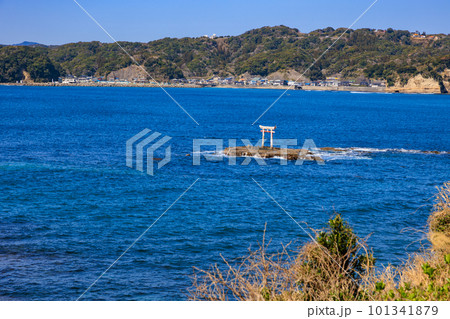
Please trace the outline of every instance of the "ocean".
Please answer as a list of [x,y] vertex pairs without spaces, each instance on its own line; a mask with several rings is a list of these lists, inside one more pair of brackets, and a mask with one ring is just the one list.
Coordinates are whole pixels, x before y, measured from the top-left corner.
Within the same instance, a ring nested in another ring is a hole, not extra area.
[[[400,263],[413,253],[428,246],[424,233],[436,188],[450,179],[450,96],[438,95],[289,91],[255,123],[254,122],[283,91],[279,90],[207,88],[202,89],[172,88],[166,89],[200,125],[198,125],[159,88],[37,87],[0,87],[0,300],[76,300],[136,239],[140,238],[83,296],[81,300],[186,300],[194,267],[206,269],[213,264],[245,255],[250,247],[257,247],[262,240],[265,228],[270,251],[276,251],[289,242],[296,247],[311,239],[295,222],[317,229],[325,227],[327,220],[338,211],[360,237],[367,237],[378,267]],[[282,165],[278,159],[266,160],[264,166],[252,159],[248,165],[240,165],[244,159],[236,159],[237,165],[229,165],[229,158],[218,156],[209,161],[203,156],[212,153],[211,146],[202,148],[199,153],[193,153],[193,140],[198,139],[221,139],[226,147],[231,139],[242,145],[245,138],[255,145],[261,137],[259,125],[276,126],[276,139],[297,139],[300,147],[306,139],[312,139],[317,147],[343,148],[342,152],[322,151],[325,166],[314,162]],[[164,158],[166,146],[170,145],[171,157],[169,162],[149,175],[126,165],[126,141],[146,128],[172,139],[154,152],[155,156]],[[200,157],[200,165],[193,165],[193,160]]]

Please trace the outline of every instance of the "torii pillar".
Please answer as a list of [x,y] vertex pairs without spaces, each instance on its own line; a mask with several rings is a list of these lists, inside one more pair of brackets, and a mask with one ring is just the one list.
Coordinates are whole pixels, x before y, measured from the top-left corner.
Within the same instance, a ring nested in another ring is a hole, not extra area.
[[274,131],[276,128],[276,126],[264,126],[260,125],[259,127],[261,128],[262,136],[262,143],[261,147],[264,147],[265,133],[270,133],[270,148],[273,148],[273,134],[275,133]]

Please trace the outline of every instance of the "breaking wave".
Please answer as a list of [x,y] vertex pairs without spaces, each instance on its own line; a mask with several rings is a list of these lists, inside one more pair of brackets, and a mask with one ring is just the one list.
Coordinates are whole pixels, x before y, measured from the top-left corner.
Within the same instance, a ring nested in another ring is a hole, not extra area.
[[428,150],[413,150],[401,148],[378,148],[356,147],[343,148],[335,147],[325,147],[320,149],[322,151],[338,153],[352,152],[361,153],[397,153],[420,154],[432,154],[437,155],[450,154],[450,152],[446,151]]
[[[400,154],[413,154],[436,155],[441,155],[450,154],[448,151],[424,150],[418,150],[399,148],[380,148],[358,147],[349,147],[345,148],[335,147],[324,147],[318,149],[320,150],[314,153],[326,161],[353,160],[371,160],[374,158],[370,155],[383,153]],[[224,151],[217,152],[213,151],[202,151],[198,152],[194,152],[193,154],[197,153],[209,158],[211,160],[221,160],[230,156],[225,154]],[[284,158],[276,156],[271,158],[265,158],[265,160],[280,160]],[[253,157],[251,156],[241,156],[244,157]]]
[[426,150],[416,150],[400,148],[379,148],[357,147],[342,148],[336,147],[325,147],[320,149],[318,153],[324,160],[359,160],[364,159],[368,160],[372,159],[370,155],[373,154],[385,153],[398,154],[416,154],[435,155],[439,155],[450,154],[450,152],[446,151]]

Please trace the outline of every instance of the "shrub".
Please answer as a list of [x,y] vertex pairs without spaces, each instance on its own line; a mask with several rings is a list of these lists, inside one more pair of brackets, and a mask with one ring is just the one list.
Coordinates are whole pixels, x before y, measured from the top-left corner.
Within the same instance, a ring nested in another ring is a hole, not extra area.
[[430,232],[438,232],[450,236],[450,182],[443,184],[443,186],[438,188],[438,193],[436,196],[436,201],[434,207],[434,212],[430,216],[429,220]]
[[450,211],[450,183],[445,183],[443,186],[438,188],[438,192],[433,210],[429,218],[429,231],[428,235],[432,245],[431,249],[422,253],[413,256],[400,267],[388,267],[372,281],[377,280],[383,280],[389,288],[388,293],[376,290],[375,298],[383,300],[450,300],[450,295],[449,291],[450,283],[450,240],[450,225],[449,221]]
[[286,247],[281,253],[267,254],[267,245],[263,242],[256,251],[250,251],[249,255],[233,265],[224,259],[225,269],[215,265],[208,271],[195,269],[193,280],[193,285],[189,291],[191,299],[196,300],[361,300],[367,298],[367,294],[363,289],[363,282],[372,269],[374,261],[364,241],[356,236],[351,228],[339,214],[330,220],[327,229],[316,233],[316,239],[302,247],[298,252],[289,252]]
[[190,299],[197,300],[372,300],[402,300],[406,301],[425,300],[450,300],[450,243],[441,239],[448,240],[449,228],[448,218],[449,208],[450,182],[439,189],[434,208],[429,220],[430,234],[439,234],[440,241],[431,235],[432,249],[414,255],[400,267],[389,265],[376,273],[373,267],[374,259],[364,240],[357,237],[350,226],[337,214],[328,223],[328,227],[321,231],[314,231],[316,238],[296,251],[291,252],[285,247],[280,253],[272,254],[267,253],[267,246],[263,237],[263,242],[256,251],[250,251],[248,256],[233,264],[224,259],[224,267],[214,266],[208,271],[194,269],[193,286],[189,289]]

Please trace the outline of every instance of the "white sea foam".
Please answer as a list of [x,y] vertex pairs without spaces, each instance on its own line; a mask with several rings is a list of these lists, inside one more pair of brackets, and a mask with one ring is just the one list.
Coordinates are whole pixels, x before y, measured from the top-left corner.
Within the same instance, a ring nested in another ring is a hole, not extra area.
[[371,160],[371,158],[360,153],[349,149],[342,149],[342,151],[337,152],[327,151],[323,151],[315,152],[315,155],[316,154],[326,161],[343,160]]
[[[371,154],[388,153],[413,154],[433,155],[450,154],[450,152],[443,151],[439,151],[436,153],[429,151],[398,148],[381,148],[359,147],[348,147],[344,148],[336,147],[331,150],[321,150],[314,153],[321,157],[324,161],[361,160],[373,160]],[[215,158],[218,160],[221,158],[228,158],[232,156],[224,154],[223,150],[218,152],[214,151],[206,151],[194,152],[194,154],[200,154],[210,158]],[[271,158],[264,158],[264,160],[282,160],[285,158],[278,156]],[[239,156],[242,157],[256,157],[252,155],[248,155],[246,156]]]
[[328,153],[337,154],[360,153],[395,153],[416,154],[439,155],[446,154],[450,154],[450,152],[444,151],[416,150],[412,149],[396,148],[380,148],[358,147],[353,147],[343,148],[335,147],[334,150],[322,151]]
[[342,154],[338,155],[320,154],[319,156],[325,161],[347,160],[372,160],[372,158],[365,156],[358,155]]
[[367,94],[376,93],[374,92],[366,92],[354,91],[350,91],[350,93],[355,94]]
[[353,147],[348,149],[357,152],[366,152],[370,153],[377,152],[387,152],[390,150],[388,149],[380,149],[376,148],[358,147]]

